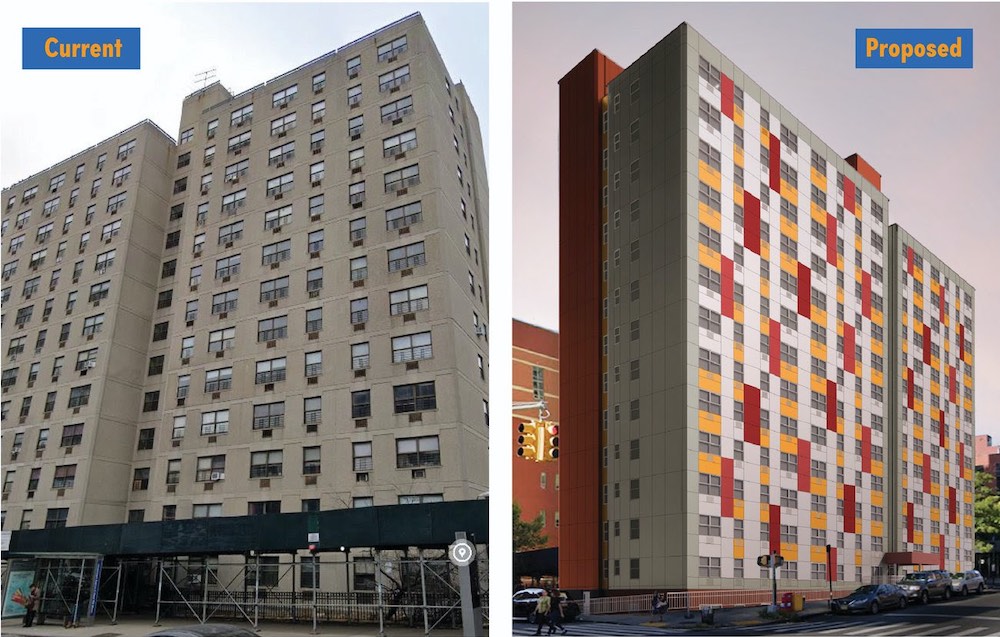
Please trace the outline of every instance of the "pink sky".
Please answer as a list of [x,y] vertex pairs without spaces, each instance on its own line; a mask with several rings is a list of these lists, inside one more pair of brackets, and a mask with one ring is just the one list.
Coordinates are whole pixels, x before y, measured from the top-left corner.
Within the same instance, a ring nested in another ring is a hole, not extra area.
[[[994,276],[1000,262],[995,256],[1000,235],[1000,209],[988,195],[1000,182],[1000,125],[996,111],[1000,96],[1000,4],[791,4],[517,3],[513,10],[514,92],[513,123],[514,189],[513,316],[550,329],[558,329],[558,80],[593,48],[626,67],[681,22],[688,22],[831,147],[844,156],[857,152],[882,174],[882,189],[890,200],[888,221],[902,226],[976,288],[975,343],[977,432],[1000,438],[1000,331],[1000,278]],[[974,70],[858,70],[853,59],[855,28],[946,28],[974,28]]]

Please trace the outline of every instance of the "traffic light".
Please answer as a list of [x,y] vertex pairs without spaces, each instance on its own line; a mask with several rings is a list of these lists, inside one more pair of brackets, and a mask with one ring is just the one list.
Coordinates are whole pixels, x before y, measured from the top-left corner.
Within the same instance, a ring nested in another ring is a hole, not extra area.
[[547,422],[543,425],[546,432],[546,439],[547,443],[544,448],[545,454],[544,460],[554,460],[559,458],[559,424],[551,422]]
[[540,438],[539,425],[534,422],[523,422],[518,425],[519,436],[518,441],[519,447],[517,451],[517,456],[530,460],[538,461],[541,441]]
[[314,556],[318,554],[319,550],[318,544],[314,543],[310,543],[308,547],[309,553]]

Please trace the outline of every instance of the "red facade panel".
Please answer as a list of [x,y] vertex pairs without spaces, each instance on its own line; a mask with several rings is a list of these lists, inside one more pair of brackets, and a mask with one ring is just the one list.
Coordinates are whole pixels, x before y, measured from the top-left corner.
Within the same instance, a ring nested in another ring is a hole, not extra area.
[[744,247],[760,256],[760,200],[744,190],[743,204],[744,206]]
[[827,582],[837,582],[837,569],[838,559],[836,546],[830,546],[830,556],[829,563],[827,567]]
[[831,380],[827,380],[826,405],[827,427],[830,431],[837,431],[837,385],[835,381]]
[[798,313],[807,318],[811,318],[811,272],[808,266],[803,263],[798,263],[797,281]]
[[955,367],[949,366],[948,370],[949,372],[949,399],[953,404],[957,404],[957,372]]
[[811,464],[811,449],[809,440],[797,439],[797,458],[798,490],[807,494],[810,490]]
[[720,109],[723,114],[732,119],[734,115],[734,84],[733,79],[721,73],[721,104]]
[[948,501],[949,523],[953,524],[957,524],[957,502],[956,504],[957,493],[955,487],[949,487],[948,492]]
[[856,195],[854,182],[852,181],[845,175],[843,180],[844,200],[843,205],[845,209],[849,214],[854,215],[855,213],[855,199]]
[[958,327],[959,345],[959,354],[960,360],[964,361],[965,357],[965,347],[964,328],[964,324],[960,323]]
[[727,257],[721,256],[721,314],[729,318],[734,318],[734,262]]
[[945,570],[945,538],[943,534],[938,534],[939,558],[939,569]]
[[929,325],[924,324],[922,334],[923,362],[929,366],[931,363],[931,331]]
[[906,505],[906,516],[907,538],[907,542],[914,543],[914,504],[908,502]]
[[721,515],[724,517],[733,517],[734,507],[734,461],[730,458],[721,458]]
[[781,510],[779,505],[770,504],[769,507],[769,549],[771,554],[777,553],[780,554],[780,538]]
[[760,446],[760,389],[756,387],[744,384],[744,441],[750,443]]
[[871,473],[871,462],[872,458],[871,453],[871,428],[862,426],[861,431],[862,429],[862,471],[866,473]]
[[872,305],[871,300],[872,293],[871,274],[863,271],[862,274],[862,313],[865,318],[871,318],[871,313]]
[[780,139],[771,132],[769,144],[769,174],[770,188],[775,191],[780,193],[781,188],[780,167]]
[[856,523],[855,519],[856,511],[856,507],[855,486],[845,484],[843,488],[844,512],[844,532],[854,533],[856,528]]
[[907,272],[911,277],[914,273],[914,250],[909,246],[906,247],[907,268]]
[[780,366],[781,360],[780,356],[781,336],[781,329],[780,322],[775,320],[771,319],[769,325],[769,361],[770,373],[780,377],[781,370]]
[[946,290],[942,286],[939,293],[939,321],[943,323],[945,321],[946,307]]
[[914,408],[914,371],[908,367],[906,371],[907,391],[907,406],[910,410]]
[[837,219],[835,216],[828,214],[826,227],[827,231],[826,236],[827,246],[827,262],[837,267],[838,262],[837,239]]
[[844,371],[851,374],[855,374],[855,329],[853,325],[843,323],[844,339]]
[[922,454],[923,458],[923,483],[922,488],[925,493],[930,494],[932,485],[931,476],[931,460],[930,455],[925,453],[926,454]]
[[602,105],[607,83],[622,70],[598,51],[593,51],[559,81],[559,177],[560,245],[574,248],[560,251],[560,384],[562,420],[573,423],[574,435],[561,437],[560,539],[559,568],[561,586],[572,589],[598,589],[601,585],[601,493],[602,281]]

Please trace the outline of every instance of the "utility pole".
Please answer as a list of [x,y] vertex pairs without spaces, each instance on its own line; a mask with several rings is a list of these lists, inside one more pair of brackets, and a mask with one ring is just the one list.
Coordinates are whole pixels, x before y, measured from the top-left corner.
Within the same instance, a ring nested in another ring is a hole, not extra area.
[[776,574],[778,562],[778,552],[772,552],[771,559],[772,599],[772,605],[776,610],[778,607]]

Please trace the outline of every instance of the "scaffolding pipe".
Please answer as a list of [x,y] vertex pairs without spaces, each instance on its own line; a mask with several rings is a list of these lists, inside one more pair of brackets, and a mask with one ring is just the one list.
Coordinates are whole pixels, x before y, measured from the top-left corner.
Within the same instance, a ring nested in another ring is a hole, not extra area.
[[318,581],[317,582],[318,572],[318,564],[317,555],[313,553],[312,558],[313,571],[312,569],[312,619],[313,623],[312,630],[312,634],[318,634],[317,621],[317,616],[318,612],[317,605]]
[[423,549],[418,549],[418,553],[420,570],[421,587],[423,608],[421,608],[424,622],[425,636],[430,634],[429,620],[427,610],[427,592],[425,574],[424,554]]
[[122,572],[124,568],[123,564],[120,562],[118,566],[116,578],[116,587],[114,607],[112,621],[112,625],[117,625],[117,619],[119,608],[119,599],[121,592],[121,586]]
[[164,570],[163,567],[163,559],[157,561],[158,567],[158,580],[157,591],[156,614],[154,626],[160,626],[160,614],[162,594],[162,587]]
[[83,579],[85,574],[86,558],[81,558],[81,566],[80,575],[78,581],[78,586],[73,614],[73,621],[72,623],[74,627],[78,625],[79,621],[79,614],[80,598],[82,591]]
[[377,599],[377,607],[376,609],[379,616],[379,637],[385,637],[384,622],[384,614],[382,602],[382,574],[379,559],[380,555],[380,551],[376,549],[374,562],[375,568]]
[[259,631],[259,597],[260,575],[260,559],[259,552],[255,551],[254,553],[256,566],[255,569],[254,604],[254,618],[253,625],[255,630]]
[[297,609],[298,604],[296,602],[297,598],[296,593],[296,576],[295,571],[296,557],[296,553],[292,552],[291,555],[291,570],[292,576],[291,580],[292,588],[292,598],[293,602],[291,606],[291,610],[292,622],[298,624]]
[[208,606],[208,569],[209,561],[207,556],[203,556],[203,566],[204,566],[202,578],[202,613],[203,623],[207,622],[208,616],[207,610]]

